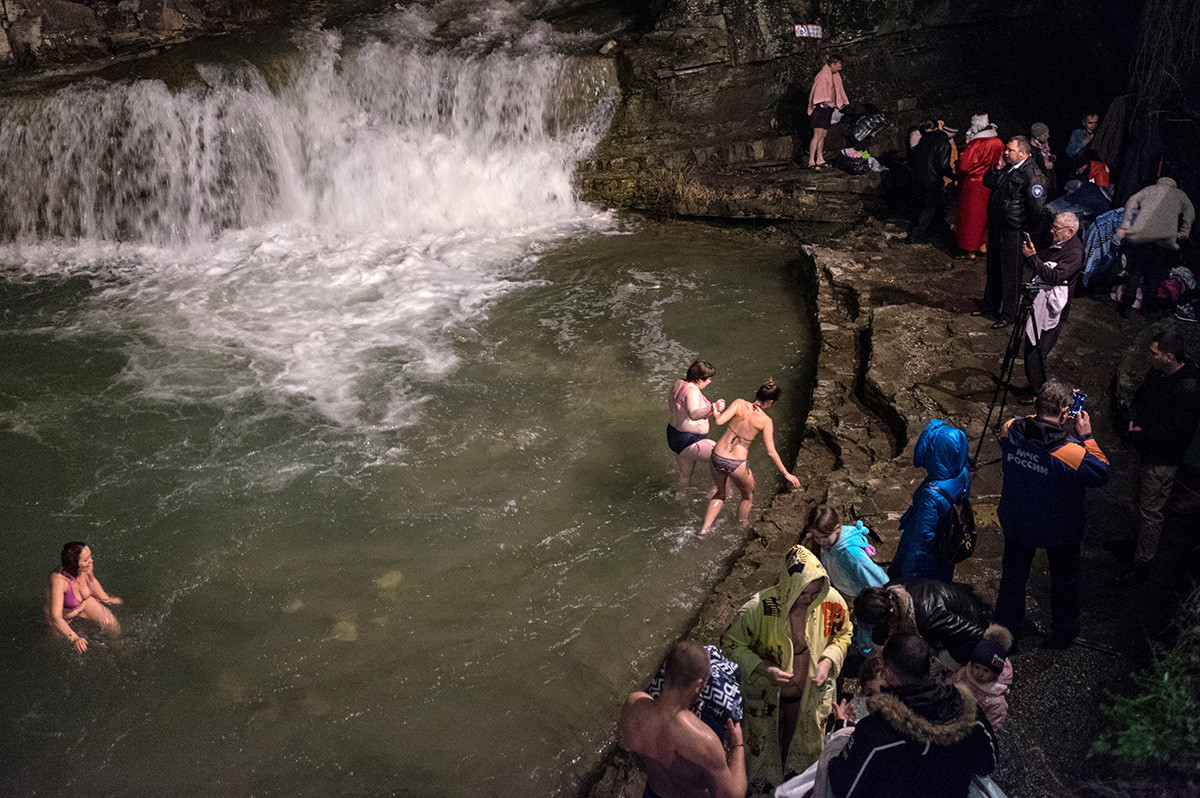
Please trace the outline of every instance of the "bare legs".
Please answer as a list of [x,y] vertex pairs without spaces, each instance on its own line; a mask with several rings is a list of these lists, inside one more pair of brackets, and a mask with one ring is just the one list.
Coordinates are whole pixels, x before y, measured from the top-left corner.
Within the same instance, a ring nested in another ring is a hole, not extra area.
[[743,464],[729,476],[713,468],[712,471],[715,489],[715,493],[709,501],[700,535],[706,534],[716,519],[724,505],[728,480],[732,479],[741,494],[738,510],[738,522],[744,528],[749,527],[749,517],[753,501],[754,479],[747,462]]
[[[677,493],[682,494],[687,490],[696,465],[702,462],[708,463],[711,459],[711,454],[716,442],[706,438],[687,447],[680,453],[676,455],[677,477],[676,489]],[[716,490],[715,483],[709,488],[708,495],[709,500],[715,495]]]
[[824,165],[825,163],[823,156],[823,145],[828,129],[826,128],[814,128],[809,150],[808,161],[808,165],[811,167],[815,165]]
[[104,631],[117,636],[120,632],[119,623],[111,611],[95,597],[92,596],[84,600],[79,610],[73,617],[81,617],[98,623]]

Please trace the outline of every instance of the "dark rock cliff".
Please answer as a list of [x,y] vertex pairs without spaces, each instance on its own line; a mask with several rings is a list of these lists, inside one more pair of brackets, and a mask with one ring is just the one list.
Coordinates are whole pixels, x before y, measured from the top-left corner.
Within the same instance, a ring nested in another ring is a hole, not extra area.
[[291,23],[303,19],[335,19],[357,13],[377,11],[392,4],[384,0],[181,0],[0,0],[0,73],[17,70],[28,71],[63,65],[102,65],[115,57],[137,56],[170,45],[267,22]]
[[[964,128],[972,112],[987,110],[1006,134],[1027,133],[1030,122],[1045,121],[1062,141],[1085,109],[1100,108],[1128,86],[1128,67],[1140,3],[1114,5],[1087,0],[1054,3],[1026,0],[1001,5],[968,0],[670,0],[649,33],[627,38],[616,52],[625,97],[608,138],[581,172],[580,185],[589,197],[609,204],[670,214],[798,220],[825,224],[852,220],[882,200],[879,176],[857,178],[799,170],[811,133],[805,113],[810,82],[829,53],[837,51],[846,59],[843,75],[850,98],[879,106],[895,123],[871,147],[872,154],[903,153],[907,129],[930,115]],[[794,24],[822,24],[822,39],[795,37]],[[836,125],[828,138],[827,153],[843,145]]]

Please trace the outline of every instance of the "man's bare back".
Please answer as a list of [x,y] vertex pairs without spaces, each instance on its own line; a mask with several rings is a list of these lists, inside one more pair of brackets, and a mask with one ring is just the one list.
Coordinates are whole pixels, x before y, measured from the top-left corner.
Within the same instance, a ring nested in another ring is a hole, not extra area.
[[725,798],[742,798],[746,788],[744,757],[740,725],[730,723],[730,754],[726,752],[716,734],[686,707],[679,706],[666,691],[658,700],[643,692],[635,692],[628,699],[622,711],[618,731],[622,744],[632,753],[645,771],[651,791],[661,798],[707,798],[718,796]]

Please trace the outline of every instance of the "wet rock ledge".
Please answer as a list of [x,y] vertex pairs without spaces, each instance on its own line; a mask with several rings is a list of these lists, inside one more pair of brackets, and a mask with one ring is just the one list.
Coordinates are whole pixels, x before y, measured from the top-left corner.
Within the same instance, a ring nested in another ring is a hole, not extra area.
[[[912,465],[912,444],[931,418],[943,418],[968,432],[973,452],[983,436],[971,488],[980,530],[977,554],[957,567],[956,580],[972,584],[984,599],[993,600],[999,585],[1002,539],[995,512],[1001,485],[998,444],[993,433],[983,434],[1009,335],[968,314],[983,291],[983,261],[956,261],[929,246],[905,246],[903,226],[894,221],[870,220],[837,239],[803,248],[815,288],[820,347],[812,405],[795,462],[802,489],[777,495],[761,515],[728,570],[699,611],[688,638],[715,644],[736,610],[752,593],[774,583],[782,556],[798,540],[809,507],[824,500],[838,508],[844,519],[862,519],[884,538],[876,559],[890,561],[899,537],[898,521],[925,472]],[[1096,770],[1086,751],[1102,721],[1098,708],[1106,690],[1118,690],[1130,671],[1147,656],[1139,624],[1148,600],[1110,588],[1116,565],[1100,544],[1129,528],[1129,478],[1112,411],[1114,400],[1130,394],[1144,372],[1143,350],[1163,320],[1120,319],[1112,308],[1094,297],[1077,298],[1054,355],[1054,371],[1087,391],[1097,439],[1113,464],[1109,487],[1089,493],[1089,526],[1082,553],[1083,637],[1069,652],[1021,652],[1002,744],[1004,756],[995,777],[1011,798],[1043,796],[1051,789],[1068,796],[1093,794],[1072,775]],[[641,795],[642,777],[627,755],[615,750],[586,792],[595,798]],[[1048,579],[1037,565],[1029,589],[1029,615],[1035,624],[1049,624]],[[1003,417],[1029,412],[1008,402]],[[1185,329],[1195,346],[1200,344],[1200,330]],[[633,686],[617,685],[618,694]],[[1003,416],[997,408],[992,425]]]

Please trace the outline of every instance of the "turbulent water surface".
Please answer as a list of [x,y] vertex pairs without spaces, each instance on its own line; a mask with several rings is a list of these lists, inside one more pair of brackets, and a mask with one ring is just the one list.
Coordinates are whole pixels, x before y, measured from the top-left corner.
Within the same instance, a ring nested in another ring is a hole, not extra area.
[[[570,175],[603,134],[618,91],[610,62],[571,54],[579,45],[501,4],[444,3],[368,19],[341,31],[304,30],[266,54],[233,48],[157,77],[98,78],[0,101],[0,491],[3,707],[0,711],[0,791],[7,795],[573,794],[609,744],[618,703],[685,625],[740,539],[727,520],[707,539],[697,539],[702,479],[685,501],[671,497],[671,460],[663,441],[665,390],[697,355],[719,366],[711,396],[746,396],[769,374],[790,390],[776,411],[778,443],[789,462],[811,346],[789,252],[756,236],[618,218],[574,199]],[[90,542],[104,586],[124,599],[121,637],[109,640],[77,621],[93,644],[82,657],[43,630],[40,598],[63,541]],[[780,482],[760,449],[751,459],[767,496]]]

